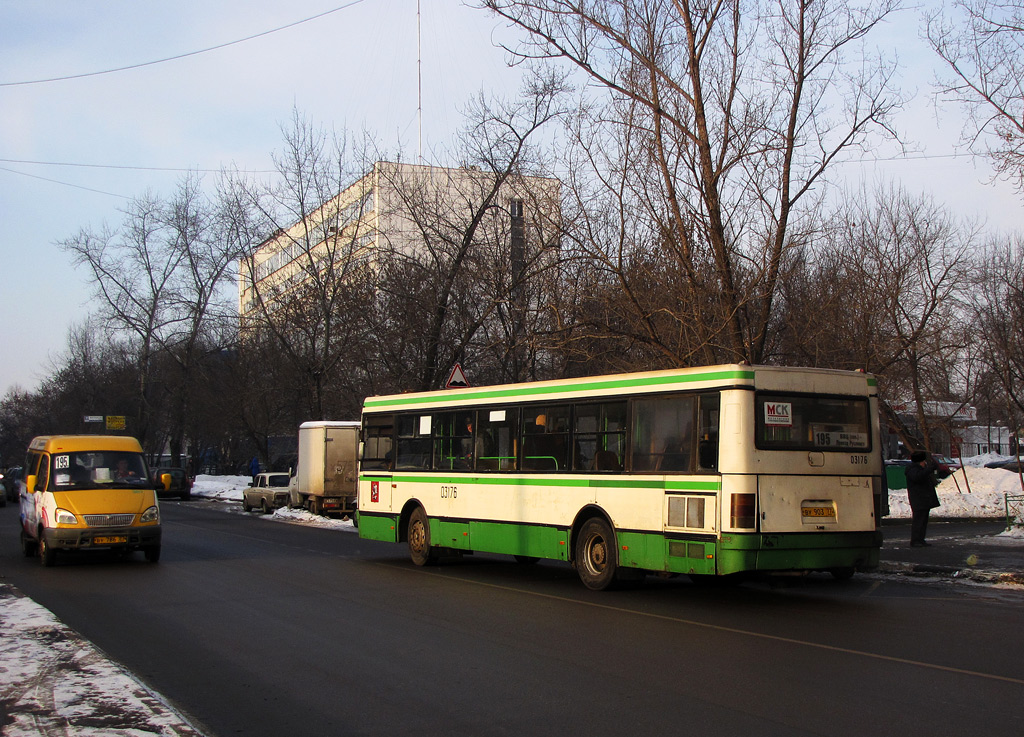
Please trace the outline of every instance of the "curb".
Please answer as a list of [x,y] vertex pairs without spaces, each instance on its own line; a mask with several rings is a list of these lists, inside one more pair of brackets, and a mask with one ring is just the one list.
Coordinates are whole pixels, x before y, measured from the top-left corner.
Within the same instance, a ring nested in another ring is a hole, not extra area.
[[884,574],[928,576],[938,576],[960,580],[968,580],[980,583],[1024,585],[1024,572],[980,570],[950,566],[893,562],[880,562],[876,572]]

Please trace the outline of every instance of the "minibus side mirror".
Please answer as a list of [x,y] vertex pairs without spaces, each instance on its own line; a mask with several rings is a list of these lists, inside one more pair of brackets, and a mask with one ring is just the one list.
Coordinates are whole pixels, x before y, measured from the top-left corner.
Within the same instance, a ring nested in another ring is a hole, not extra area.
[[35,493],[36,486],[37,482],[37,476],[34,474],[29,474],[25,479],[25,483],[26,489],[29,494]]
[[171,486],[172,480],[172,475],[168,473],[165,473],[160,476],[159,480],[160,486],[157,488],[161,488],[165,491],[169,491]]

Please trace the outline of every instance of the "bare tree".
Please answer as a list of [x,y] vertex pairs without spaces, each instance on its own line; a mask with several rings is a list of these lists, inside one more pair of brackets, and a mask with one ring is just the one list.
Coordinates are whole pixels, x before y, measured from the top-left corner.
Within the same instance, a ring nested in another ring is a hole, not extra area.
[[[481,4],[530,34],[515,56],[565,62],[609,93],[605,104],[583,104],[585,118],[576,130],[579,147],[572,165],[586,165],[592,179],[569,188],[582,200],[580,209],[601,220],[599,229],[577,233],[576,240],[623,288],[633,327],[628,340],[641,340],[676,363],[714,358],[759,361],[765,357],[780,272],[801,220],[832,164],[849,149],[868,143],[874,133],[890,135],[889,118],[902,101],[889,87],[894,67],[870,57],[861,44],[872,29],[898,6],[896,0],[883,0],[859,8],[837,0],[778,0],[761,3],[672,0],[484,0]],[[665,275],[682,283],[658,305],[633,276],[645,274],[651,261],[668,263]],[[617,219],[595,212],[596,207],[621,213]]]
[[864,369],[879,376],[882,397],[890,407],[904,404],[914,411],[922,439],[911,437],[894,412],[888,416],[895,429],[910,446],[921,441],[930,446],[930,432],[937,427],[934,415],[925,409],[934,401],[960,402],[969,390],[970,377],[963,376],[958,386],[952,381],[970,345],[967,301],[971,254],[979,242],[977,227],[959,221],[928,197],[914,197],[893,188],[881,188],[872,193],[849,194],[842,209],[822,229],[822,235],[802,252],[802,259],[785,278],[784,300],[786,308],[780,348],[783,362],[847,369]]
[[119,232],[105,226],[98,231],[83,229],[75,236],[60,242],[61,247],[70,252],[77,263],[88,267],[101,304],[101,313],[108,325],[134,339],[136,346],[138,408],[133,431],[145,445],[148,437],[154,401],[151,382],[154,356],[160,349],[159,335],[176,319],[170,308],[175,271],[183,261],[184,253],[162,234],[165,221],[163,203],[152,194],[131,202],[125,212],[125,220]]
[[[467,127],[460,141],[460,168],[383,164],[376,168],[388,200],[381,207],[391,224],[384,233],[391,247],[382,270],[381,297],[389,305],[380,318],[404,314],[411,322],[394,323],[377,331],[389,344],[380,351],[387,363],[404,371],[399,387],[423,390],[441,387],[454,362],[472,360],[477,379],[495,382],[530,379],[543,352],[535,338],[546,300],[542,286],[545,273],[556,265],[560,229],[560,191],[557,181],[544,176],[540,152],[532,142],[546,125],[565,113],[559,102],[564,89],[560,75],[549,73],[535,76],[520,99],[510,103],[494,102],[480,95],[469,110]],[[393,355],[392,346],[402,345],[407,351],[400,359]]]
[[293,381],[302,388],[305,419],[324,419],[338,410],[329,399],[330,388],[343,364],[349,377],[361,370],[356,359],[366,338],[365,323],[371,291],[366,242],[372,237],[365,214],[376,205],[367,196],[344,201],[339,197],[366,172],[365,160],[350,156],[346,141],[311,124],[296,112],[284,134],[284,149],[273,157],[278,172],[274,181],[260,182],[235,171],[227,178],[222,195],[229,233],[243,255],[241,279],[246,284],[249,304],[243,305],[242,341],[253,330],[266,330],[275,338],[282,357],[294,368]]
[[1018,234],[1014,237],[993,241],[981,254],[978,260],[973,305],[985,363],[999,390],[999,403],[1005,407],[1005,420],[1013,427],[1024,418],[1024,237]]
[[1024,193],[1024,4],[1018,0],[954,0],[951,10],[940,8],[925,16],[927,41],[947,66],[946,73],[937,80],[938,96],[959,103],[968,112],[968,120],[963,131],[963,140],[974,152],[983,152],[994,162],[998,171]]
[[[164,440],[170,440],[173,459],[177,462],[189,427],[190,397],[198,380],[195,369],[207,351],[217,351],[215,324],[225,316],[223,285],[236,256],[231,245],[218,230],[213,205],[202,193],[199,178],[190,174],[182,179],[169,200],[150,195],[130,202],[121,229],[84,230],[60,244],[81,264],[88,266],[101,304],[100,313],[107,326],[117,334],[129,336],[136,350],[138,407],[132,429],[149,449],[162,453]],[[160,437],[154,435],[153,418],[160,405],[167,405],[168,412],[161,420]]]

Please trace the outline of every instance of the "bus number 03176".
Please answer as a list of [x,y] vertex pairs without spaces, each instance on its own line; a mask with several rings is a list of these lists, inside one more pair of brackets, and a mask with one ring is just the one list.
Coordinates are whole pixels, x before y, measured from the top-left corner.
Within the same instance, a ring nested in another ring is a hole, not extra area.
[[443,485],[440,487],[441,493],[440,495],[442,499],[446,498],[450,498],[452,499],[457,498],[457,488],[458,487],[454,486]]

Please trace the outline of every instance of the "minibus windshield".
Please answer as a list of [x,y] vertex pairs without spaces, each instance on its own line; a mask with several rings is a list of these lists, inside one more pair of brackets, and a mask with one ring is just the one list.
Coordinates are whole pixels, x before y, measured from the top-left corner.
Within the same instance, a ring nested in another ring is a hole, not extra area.
[[147,478],[145,462],[141,454],[123,451],[80,451],[76,452],[53,454],[51,462],[51,485],[54,490],[65,490],[91,488],[131,487],[151,486]]

